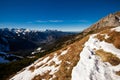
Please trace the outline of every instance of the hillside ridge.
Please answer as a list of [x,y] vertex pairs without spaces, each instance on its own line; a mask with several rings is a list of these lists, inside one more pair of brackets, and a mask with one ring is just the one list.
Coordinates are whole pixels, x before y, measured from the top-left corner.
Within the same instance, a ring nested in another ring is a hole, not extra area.
[[[29,66],[25,68],[20,71],[14,76],[9,79],[12,80],[63,80],[99,80],[119,80],[120,78],[120,40],[119,42],[120,36],[119,38],[120,32],[120,23],[118,17],[119,19],[119,12],[117,13],[111,14],[103,18],[93,25],[87,29],[86,29],[81,33],[74,38],[76,38],[74,42],[68,45],[64,46],[64,47],[41,58],[40,58]],[[117,14],[117,18],[116,16]]]

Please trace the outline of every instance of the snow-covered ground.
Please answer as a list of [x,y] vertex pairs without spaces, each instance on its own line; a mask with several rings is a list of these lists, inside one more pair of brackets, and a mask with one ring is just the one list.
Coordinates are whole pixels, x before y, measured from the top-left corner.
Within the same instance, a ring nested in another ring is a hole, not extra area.
[[120,26],[113,28],[110,30],[116,30],[114,31],[120,32]]
[[120,58],[120,50],[114,47],[114,45],[103,41],[101,42],[97,39],[93,37],[96,35],[91,35],[93,36],[90,36],[89,40],[86,42],[82,52],[80,54],[80,59],[76,66],[73,68],[72,73],[72,80],[120,80],[120,76],[117,76],[115,73],[115,71],[120,71],[120,65],[114,66],[113,66],[107,62],[102,62],[102,59],[101,61],[100,57],[95,55],[95,50],[103,49],[104,51],[113,53],[114,54],[118,57]]
[[[47,73],[48,72],[50,73],[48,74],[53,76],[48,80],[51,80],[56,77],[54,74],[55,73],[59,70],[60,65],[62,61],[60,60],[59,59],[60,56],[66,54],[68,50],[64,50],[66,51],[62,51],[61,54],[62,55],[57,55],[57,53],[54,53],[54,54],[52,58],[50,57],[49,56],[43,59],[44,58],[41,58],[35,62],[31,65],[25,68],[24,71],[20,72],[17,72],[19,73],[9,80],[32,80],[35,76],[40,75],[42,76],[43,75]],[[30,70],[30,66],[31,67],[34,66],[35,70],[33,71]],[[55,64],[50,64],[53,62]],[[45,79],[44,79],[42,80],[47,80]]]
[[46,51],[44,50],[40,47],[39,47],[31,53],[32,55],[42,52]]
[[[103,40],[104,41],[101,41],[94,36],[98,35],[99,34],[95,34],[91,35],[86,43],[84,44],[83,49],[80,53],[80,59],[77,64],[77,65],[73,67],[71,75],[72,80],[120,80],[120,76],[119,76],[115,73],[118,71],[120,71],[120,64],[118,65],[113,66],[108,62],[103,62],[103,61],[100,56],[96,55],[96,51],[98,50],[102,50],[106,52],[110,52],[111,53],[117,57],[120,58],[120,49],[117,49],[112,43],[108,43]],[[64,56],[64,55],[68,54],[69,50],[69,48],[66,49],[68,50],[60,50],[60,54],[58,51],[58,53],[56,52],[45,57],[41,58],[29,66],[25,68],[21,71],[19,72],[13,77],[9,80],[31,80],[37,76],[44,76],[46,74],[51,76],[53,76],[48,79],[51,80],[52,80],[57,77],[55,73],[58,72],[61,66],[62,62],[62,60],[60,60],[60,56]],[[115,27],[117,28],[112,28],[111,31],[116,30],[114,31],[120,32],[120,27]],[[104,34],[100,34],[103,35],[105,39],[109,39],[110,35],[109,37],[106,33]],[[68,61],[66,61],[70,66],[72,63]],[[41,80],[46,80],[46,78],[42,77]],[[41,48],[38,48],[38,50],[41,50]],[[32,69],[32,70],[30,69],[31,67]],[[69,69],[71,68],[66,68]]]

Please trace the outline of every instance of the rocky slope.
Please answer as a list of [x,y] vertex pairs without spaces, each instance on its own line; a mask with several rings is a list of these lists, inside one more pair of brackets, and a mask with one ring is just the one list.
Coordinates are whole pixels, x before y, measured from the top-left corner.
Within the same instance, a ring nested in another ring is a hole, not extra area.
[[115,12],[117,13],[110,14],[103,18],[99,20],[99,21],[92,25],[88,28],[83,31],[86,32],[86,33],[92,31],[96,31],[102,28],[102,29],[108,27],[106,28],[118,26],[120,25],[120,12]]
[[[29,66],[23,69],[17,73],[17,74],[10,78],[10,80],[119,80],[120,78],[120,40],[119,42],[120,36],[120,25],[119,20],[120,19],[116,18],[116,14],[118,18],[119,15],[119,12],[117,13],[108,15],[108,16],[102,19],[95,24],[93,25],[89,28],[83,31],[83,34],[78,35],[76,38],[76,40],[75,42],[47,55],[39,59]],[[78,37],[82,36],[81,35],[85,36],[81,39],[77,40],[77,38]],[[93,31],[92,32],[92,33],[89,32]]]

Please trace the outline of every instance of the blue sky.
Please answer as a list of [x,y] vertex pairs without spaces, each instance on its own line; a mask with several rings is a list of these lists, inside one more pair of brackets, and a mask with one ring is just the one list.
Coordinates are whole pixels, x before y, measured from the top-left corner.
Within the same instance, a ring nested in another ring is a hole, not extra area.
[[109,14],[109,13],[113,13],[117,11],[120,11],[120,0],[0,0],[0,28],[4,27],[13,28],[23,28],[38,29],[42,30],[49,29],[56,29],[66,31],[80,31],[88,27],[92,24],[99,20],[101,18]]

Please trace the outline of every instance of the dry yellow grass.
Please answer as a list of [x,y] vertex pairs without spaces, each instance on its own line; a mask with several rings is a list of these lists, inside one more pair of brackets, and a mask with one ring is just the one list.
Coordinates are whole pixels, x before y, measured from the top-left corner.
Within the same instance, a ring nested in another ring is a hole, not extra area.
[[116,75],[120,76],[120,71],[118,71],[117,70]]
[[[105,30],[96,35],[95,38],[97,38],[101,41],[106,41],[104,42],[112,43],[116,48],[120,49],[120,32],[112,31],[110,29],[106,29],[108,30]],[[110,37],[106,39],[105,40],[105,36],[100,34],[106,34]]]
[[106,41],[112,43],[113,43],[116,48],[120,49],[120,32],[113,31],[107,35],[111,37],[106,40]]
[[108,62],[112,65],[115,66],[119,64],[120,64],[120,59],[118,57],[111,53],[110,52],[106,52],[101,49],[96,51],[96,55],[100,56],[103,62]]
[[32,72],[34,72],[35,68],[35,66],[32,66],[28,69]]
[[67,47],[70,49],[68,50],[67,54],[63,55],[59,57],[59,60],[62,60],[62,62],[60,66],[59,70],[56,74],[55,72],[56,78],[52,80],[71,80],[71,75],[73,67],[76,65],[80,58],[80,56],[79,55],[83,48],[84,43],[89,39],[89,36],[86,37],[81,40],[74,43]]
[[[56,53],[57,56],[59,56],[59,60],[62,61],[60,65],[57,65],[53,62],[52,62],[48,65],[51,66],[53,65],[57,67],[58,66],[60,66],[59,70],[53,75],[57,76],[52,80],[71,80],[71,75],[73,67],[76,65],[80,58],[80,56],[79,56],[81,51],[82,51],[84,43],[89,39],[89,36],[86,37],[79,41],[77,41],[70,45],[59,50],[44,57],[45,58],[49,56],[51,60],[53,58],[55,53]],[[42,75],[38,75],[33,78],[33,80],[41,80],[43,78],[47,80],[48,80],[52,77],[54,76],[49,74],[50,71],[48,71],[48,72]],[[66,54],[62,55],[60,55],[62,51],[65,51],[63,50],[68,50],[68,52]]]
[[98,34],[94,37],[100,40],[101,41],[105,41],[105,35]]
[[[85,37],[79,41],[77,41],[72,44],[61,49],[50,54],[45,56],[44,58],[39,61],[41,61],[45,58],[49,56],[50,57],[48,61],[53,58],[55,53],[56,53],[57,56],[59,56],[59,60],[62,61],[60,65],[56,65],[55,62],[52,61],[49,65],[50,66],[54,65],[54,66],[58,67],[56,66],[60,66],[59,70],[55,73],[54,74],[56,77],[52,80],[71,80],[71,75],[73,67],[76,65],[80,58],[80,53],[82,50],[84,46],[83,46],[85,42],[89,39],[89,35],[86,37]],[[99,34],[95,37],[101,40],[99,41],[103,41],[103,40],[107,42],[112,43],[116,46],[115,47],[119,48],[120,41],[119,43],[120,36],[119,38],[118,36],[119,35],[118,33],[114,31],[110,31],[110,29],[107,29],[101,32],[99,33],[101,34]],[[96,55],[100,56],[103,62],[109,62],[111,65],[116,66],[116,65],[120,64],[120,59],[111,53],[103,51],[104,50],[97,50],[96,53]],[[38,75],[33,78],[33,80],[41,80],[43,78],[47,80],[48,80],[54,76],[49,74],[51,72],[49,71],[47,72],[42,75]],[[69,48],[68,52],[66,53],[68,54],[60,55],[62,51],[67,50]],[[108,36],[111,36],[107,39],[105,39],[105,35],[100,35],[102,34],[108,34]],[[31,67],[30,70],[33,71],[34,71],[34,67]],[[120,72],[116,72],[117,76]],[[39,68],[41,66],[43,65],[41,65],[36,68]],[[47,64],[46,66],[48,66]]]

